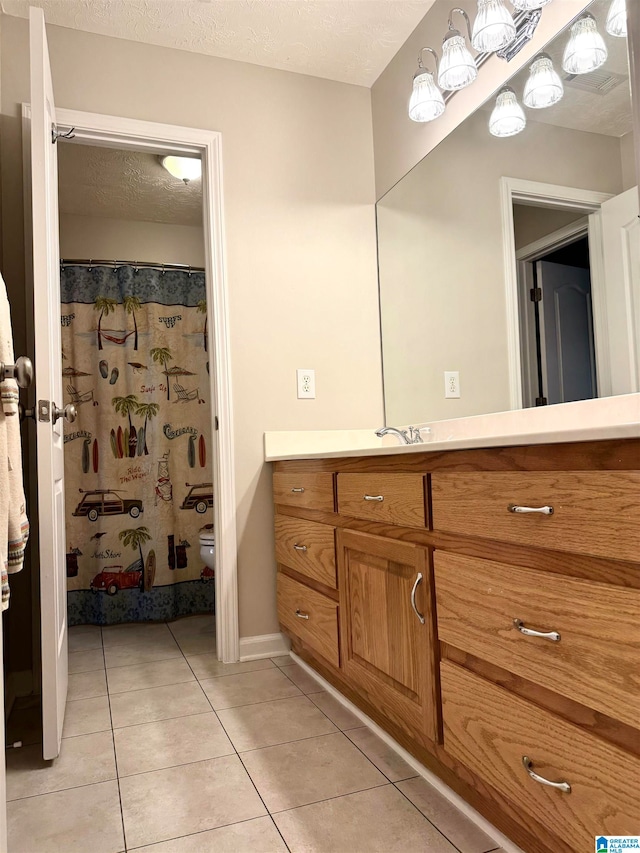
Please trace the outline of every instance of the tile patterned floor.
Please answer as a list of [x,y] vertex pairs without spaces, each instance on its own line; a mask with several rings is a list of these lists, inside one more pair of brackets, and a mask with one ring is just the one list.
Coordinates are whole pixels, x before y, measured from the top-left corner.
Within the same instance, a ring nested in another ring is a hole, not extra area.
[[106,628],[81,627],[70,630],[70,684],[61,755],[55,762],[43,762],[38,741],[39,723],[33,707],[25,707],[9,728],[10,741],[21,738],[26,746],[6,753],[10,853],[251,853],[393,853],[488,853],[498,845],[463,815],[289,657],[227,665],[216,661],[213,617],[198,616],[165,625],[129,625]]

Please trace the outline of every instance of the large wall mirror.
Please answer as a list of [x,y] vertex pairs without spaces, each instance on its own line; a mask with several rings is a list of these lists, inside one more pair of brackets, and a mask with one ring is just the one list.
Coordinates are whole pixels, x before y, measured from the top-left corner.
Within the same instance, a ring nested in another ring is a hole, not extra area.
[[[498,93],[460,125],[378,202],[379,272],[386,422],[390,424],[418,423],[640,391],[640,226],[627,41],[605,33],[605,19],[612,0],[595,0],[587,7],[604,39],[608,55],[604,64],[591,73],[569,74],[561,68],[569,27],[544,48],[562,82],[563,96],[548,108],[524,108],[526,126],[514,136],[495,137],[488,128]],[[520,104],[530,73],[530,63],[508,82]]]

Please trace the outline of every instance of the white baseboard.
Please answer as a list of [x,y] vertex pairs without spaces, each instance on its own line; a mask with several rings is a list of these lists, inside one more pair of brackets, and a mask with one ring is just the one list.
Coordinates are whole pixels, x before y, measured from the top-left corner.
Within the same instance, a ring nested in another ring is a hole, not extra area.
[[284,655],[288,654],[290,650],[290,643],[283,633],[274,633],[240,638],[240,661],[248,661]]
[[523,851],[474,809],[461,797],[450,788],[438,777],[401,746],[383,729],[379,726],[306,663],[293,652],[290,652],[291,658],[307,672],[327,691],[377,735],[422,777],[487,835],[496,842],[496,847],[501,848],[501,853],[523,853]]

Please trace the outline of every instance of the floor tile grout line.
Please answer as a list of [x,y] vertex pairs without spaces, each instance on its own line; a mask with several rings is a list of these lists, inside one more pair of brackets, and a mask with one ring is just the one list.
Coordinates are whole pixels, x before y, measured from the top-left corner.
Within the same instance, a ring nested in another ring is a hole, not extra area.
[[[396,783],[392,783],[399,792],[424,818],[427,822],[431,824],[446,841],[459,853],[464,853],[445,833],[442,829],[441,829],[426,815],[420,810],[416,804],[412,802],[408,796],[400,789]],[[397,780],[400,781],[408,781],[406,780]]]
[[124,853],[134,853],[136,851],[157,845],[175,841],[200,835],[217,830],[235,826],[266,818],[272,817],[268,814],[251,818],[247,818],[237,821],[229,823],[221,824],[215,827],[181,835],[147,844],[140,845],[134,848],[130,848]]
[[[111,700],[108,688],[108,677],[106,674],[106,658],[104,645],[104,641],[102,647],[103,653],[103,657],[105,661],[105,678],[107,686],[107,699],[111,729],[111,734],[114,756],[114,760],[117,786],[121,820],[122,831],[122,835],[125,853],[127,850],[127,843],[124,819],[124,814],[122,802],[122,797],[120,783],[120,778],[118,770],[118,763],[116,746],[115,741],[115,731],[113,725],[113,719],[111,705]],[[102,637],[102,628],[101,630],[101,639]]]
[[383,783],[367,787],[330,797],[326,797],[321,799],[272,812],[268,812],[271,816],[283,814],[297,810],[302,808],[336,800],[366,792],[394,786],[386,780]]
[[[346,731],[343,733],[354,747],[360,751],[365,758],[367,758],[380,773],[387,778],[390,783],[394,785],[398,782],[402,781],[406,781],[410,778],[415,778],[420,776],[416,773],[411,777],[407,777],[403,779],[393,780],[370,758],[358,744],[353,741]],[[371,731],[367,726],[359,727],[360,728],[365,728]],[[347,730],[350,731],[354,731],[357,729]],[[385,744],[382,740],[381,743]]]

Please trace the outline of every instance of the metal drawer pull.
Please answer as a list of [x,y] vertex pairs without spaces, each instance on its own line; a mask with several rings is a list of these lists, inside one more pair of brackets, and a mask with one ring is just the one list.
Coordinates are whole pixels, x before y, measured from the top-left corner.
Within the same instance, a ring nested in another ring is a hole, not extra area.
[[421,624],[425,624],[425,619],[423,615],[419,612],[417,608],[415,599],[416,593],[417,588],[423,579],[422,573],[418,573],[411,592],[411,604],[413,609]]
[[293,548],[298,551],[305,552],[307,551],[307,546],[294,543]]
[[309,615],[302,612],[298,609],[296,609],[295,613],[298,618],[302,619],[309,620]]
[[292,488],[291,491],[293,493],[302,493],[306,490],[302,487],[298,487],[300,488]]
[[509,512],[525,514],[528,513],[534,513],[546,515],[551,515],[555,512],[552,506],[533,507],[529,507],[510,504],[507,508]]
[[567,781],[559,782],[553,782],[539,775],[532,770],[532,760],[527,756],[522,756],[522,762],[524,767],[531,779],[538,783],[567,793],[571,793],[571,786]]
[[525,627],[524,623],[519,619],[515,618],[513,622],[514,625],[520,633],[527,636],[547,639],[558,643],[561,639],[560,633],[556,631],[543,632],[533,629]]
[[374,501],[381,502],[384,500],[384,496],[380,495],[376,496],[366,495],[362,498],[366,501]]

